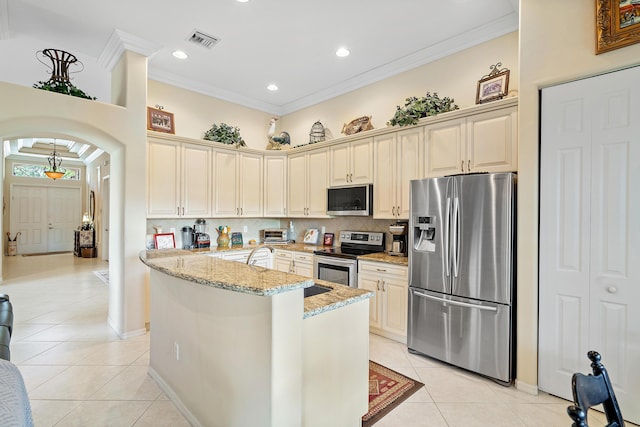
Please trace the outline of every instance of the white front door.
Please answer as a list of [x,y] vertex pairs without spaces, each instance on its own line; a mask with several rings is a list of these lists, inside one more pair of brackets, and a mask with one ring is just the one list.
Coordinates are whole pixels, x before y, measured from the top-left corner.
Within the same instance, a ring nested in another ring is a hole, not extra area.
[[73,241],[74,231],[81,222],[82,218],[82,213],[80,210],[80,188],[73,188],[51,187],[47,190],[48,196],[47,212],[48,218],[48,231],[47,252],[69,251],[73,250]]
[[17,240],[17,247],[18,253],[32,253],[45,252],[47,249],[47,238],[48,232],[47,215],[46,211],[47,207],[47,192],[46,187],[38,187],[15,185],[11,189],[10,227],[9,229],[10,237],[13,241],[19,231],[20,235]]
[[612,379],[615,392],[625,418],[636,423],[640,421],[640,339],[640,192],[637,187],[640,180],[640,89],[637,84],[640,78],[640,67],[544,89],[542,97],[540,200],[539,343],[539,386],[541,390],[572,400],[571,377],[574,372],[591,372],[586,353],[590,350],[598,351]]
[[46,252],[73,251],[73,230],[80,224],[82,215],[80,208],[80,188],[47,187],[39,186],[13,185],[11,189],[10,232],[13,238],[20,231],[17,248],[18,252],[22,254]]

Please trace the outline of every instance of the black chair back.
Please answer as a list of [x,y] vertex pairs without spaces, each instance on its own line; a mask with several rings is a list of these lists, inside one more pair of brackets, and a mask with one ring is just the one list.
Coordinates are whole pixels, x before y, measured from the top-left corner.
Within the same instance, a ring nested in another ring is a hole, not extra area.
[[590,408],[602,404],[608,423],[605,427],[624,427],[625,425],[619,406],[617,402],[609,376],[604,366],[601,362],[601,355],[595,351],[589,351],[587,355],[591,362],[593,374],[585,375],[581,373],[575,373],[572,378],[572,386],[574,401],[575,405],[569,406],[567,410],[570,417],[574,422],[573,427],[588,427],[587,420],[587,413]]

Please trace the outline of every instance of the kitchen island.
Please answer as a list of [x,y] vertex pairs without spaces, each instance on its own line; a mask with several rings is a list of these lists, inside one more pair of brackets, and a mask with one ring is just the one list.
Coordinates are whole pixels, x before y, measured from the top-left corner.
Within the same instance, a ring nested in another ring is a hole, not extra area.
[[320,426],[332,425],[358,426],[368,407],[368,316],[370,292],[329,283],[318,283],[332,289],[324,294],[303,298],[305,288],[313,286],[315,281],[301,276],[214,258],[194,252],[170,249],[140,252],[140,258],[150,269],[150,308],[151,334],[150,374],[193,425],[216,426]]

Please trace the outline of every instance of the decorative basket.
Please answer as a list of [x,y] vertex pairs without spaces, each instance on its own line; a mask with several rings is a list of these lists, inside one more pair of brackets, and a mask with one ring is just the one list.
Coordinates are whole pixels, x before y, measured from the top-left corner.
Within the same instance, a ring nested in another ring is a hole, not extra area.
[[346,124],[344,124],[341,132],[346,135],[350,135],[364,131],[373,129],[371,122],[371,116],[363,116],[358,118],[357,118]]

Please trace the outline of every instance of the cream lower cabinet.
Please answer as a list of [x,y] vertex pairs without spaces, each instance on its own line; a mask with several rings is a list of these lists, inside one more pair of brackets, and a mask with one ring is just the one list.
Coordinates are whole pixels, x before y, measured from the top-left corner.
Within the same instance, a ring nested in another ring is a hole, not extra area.
[[404,131],[400,131],[374,137],[374,205],[373,214],[374,218],[409,219],[410,180],[422,178],[423,136],[423,130],[421,126]]
[[[273,265],[271,253],[267,249],[263,250],[260,250],[255,253],[252,259],[252,265],[255,265],[266,268],[272,268]],[[251,252],[250,250],[240,250],[236,251],[223,252],[216,257],[226,260],[244,263],[246,262]]]
[[286,155],[264,155],[264,205],[263,207],[264,217],[274,217],[281,218],[287,215],[287,159]]
[[425,142],[425,177],[435,177],[453,174],[480,172],[508,172],[517,170],[517,98],[500,101],[499,108],[433,124],[424,126]]
[[333,186],[337,186],[357,184],[369,184],[373,182],[373,138],[364,138],[366,139],[351,142],[347,144],[334,145],[329,148],[329,158],[330,162],[329,171],[329,185]]
[[301,153],[291,154],[288,158],[288,217],[326,217],[327,184],[328,150],[324,148]]
[[263,216],[262,193],[263,181],[262,154],[240,153],[232,151],[213,149],[214,191],[213,217],[259,217]]
[[313,255],[309,253],[277,249],[274,251],[273,264],[273,268],[279,271],[284,272],[291,273],[306,277],[313,278]]
[[380,335],[406,344],[407,324],[408,289],[408,267],[384,263],[364,261],[358,261],[358,287],[374,292],[374,297],[370,299],[370,331]]
[[211,213],[211,148],[195,144],[182,143],[174,141],[150,138],[147,145],[147,216],[153,218],[208,217]]

